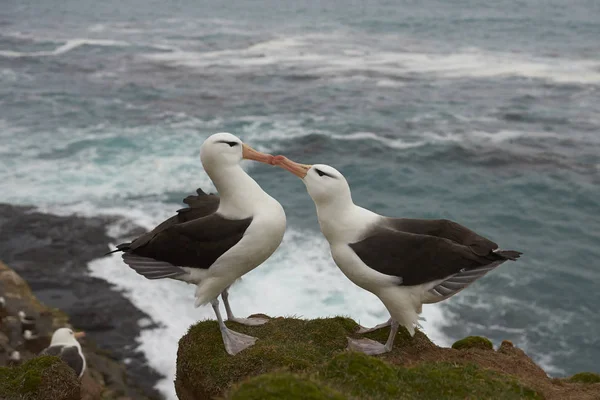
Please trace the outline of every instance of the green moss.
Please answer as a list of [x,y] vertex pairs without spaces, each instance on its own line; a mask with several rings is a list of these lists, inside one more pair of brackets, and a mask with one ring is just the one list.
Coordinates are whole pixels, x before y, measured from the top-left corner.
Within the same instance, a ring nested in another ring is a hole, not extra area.
[[589,372],[581,372],[583,373],[578,373],[569,378],[568,381],[572,382],[583,383],[600,383],[600,375],[595,373]]
[[400,390],[397,384],[397,373],[395,368],[388,364],[378,359],[361,353],[351,352],[346,352],[335,357],[322,368],[319,374],[320,379],[325,381],[332,382],[351,394],[362,398],[372,396],[376,394],[384,398],[396,398]]
[[56,400],[65,399],[79,399],[79,383],[74,371],[65,364],[59,358],[48,356],[43,356],[28,361],[17,367],[10,368],[6,367],[0,367],[0,398],[5,399],[19,398],[22,399],[52,399]]
[[0,393],[5,394],[27,394],[37,391],[41,381],[42,372],[54,364],[62,362],[57,357],[41,357],[29,361],[18,367],[13,368],[3,367],[0,368]]
[[325,319],[303,320],[287,318],[272,319],[265,325],[250,327],[234,323],[227,323],[232,330],[258,337],[256,344],[233,357],[227,354],[224,349],[220,332],[215,321],[204,321],[190,328],[189,332],[179,341],[176,387],[182,387],[198,396],[212,396],[218,394],[231,384],[247,377],[284,368],[292,372],[305,371],[330,359],[333,354],[344,350],[347,345],[346,337],[357,329],[357,324],[352,320],[340,317]]
[[488,339],[484,337],[478,336],[469,336],[455,342],[451,347],[458,350],[462,349],[477,348],[487,350],[493,350],[493,346],[492,342]]
[[541,395],[530,389],[521,385],[510,377],[482,369],[473,364],[467,365],[456,365],[448,363],[423,363],[415,368],[399,368],[399,386],[407,389],[402,398],[409,399],[488,399],[543,399]]
[[346,397],[324,385],[306,378],[287,373],[275,373],[262,375],[250,379],[244,382],[236,388],[229,394],[228,399],[233,400],[278,400],[282,399],[291,400],[344,400]]
[[[381,399],[541,399],[537,393],[520,385],[510,377],[479,368],[473,365],[423,362],[412,368],[389,364],[387,360],[396,364],[407,354],[418,354],[423,349],[438,350],[423,333],[417,332],[413,338],[404,329],[399,332],[393,351],[377,358],[346,350],[348,337],[362,337],[355,333],[358,325],[350,319],[337,317],[326,319],[303,320],[287,318],[272,319],[265,325],[250,327],[228,322],[230,329],[259,338],[255,345],[233,356],[228,355],[224,349],[220,332],[215,321],[205,321],[192,326],[189,331],[179,342],[176,385],[178,397],[183,400],[221,396],[236,400],[247,399],[305,398],[324,399],[350,398]],[[383,329],[364,336],[384,343],[390,329]],[[491,344],[487,339],[478,338],[467,343],[490,343],[484,347],[490,349]],[[238,381],[243,383],[230,390]]]
[[323,367],[319,375],[320,380],[328,383],[342,392],[360,398],[395,399],[466,399],[542,399],[537,393],[518,384],[510,378],[481,369],[473,365],[456,365],[445,363],[424,363],[412,368],[396,367],[377,359],[360,353],[348,352],[337,356]]

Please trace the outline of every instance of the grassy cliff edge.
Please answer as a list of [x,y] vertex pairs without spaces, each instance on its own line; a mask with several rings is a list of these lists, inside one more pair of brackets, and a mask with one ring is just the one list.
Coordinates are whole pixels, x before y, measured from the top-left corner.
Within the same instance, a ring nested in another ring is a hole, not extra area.
[[[232,329],[260,338],[255,345],[233,357],[225,353],[216,321],[203,321],[193,326],[179,342],[176,385],[178,397],[182,400],[208,399],[217,397],[237,400],[270,399],[512,399],[600,399],[600,384],[586,374],[586,380],[551,379],[523,352],[506,341],[495,351],[487,338],[471,337],[456,343],[454,348],[442,348],[435,345],[421,331],[411,338],[406,331],[400,331],[393,351],[385,355],[372,357],[358,353],[346,351],[347,337],[360,337],[356,332],[358,325],[349,318],[337,317],[309,320],[290,318],[274,318],[263,326],[248,327],[233,323],[227,323]],[[384,342],[389,332],[388,328],[363,336]]]
[[58,358],[49,356],[44,356],[32,359],[17,367],[10,368],[6,367],[0,367],[0,398],[10,400],[32,399],[41,400],[77,400],[81,399],[79,381],[74,371]]

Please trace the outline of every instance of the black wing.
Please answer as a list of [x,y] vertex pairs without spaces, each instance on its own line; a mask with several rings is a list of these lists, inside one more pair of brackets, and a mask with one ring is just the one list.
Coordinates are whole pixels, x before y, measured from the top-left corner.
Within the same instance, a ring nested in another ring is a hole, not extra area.
[[84,360],[79,352],[78,348],[75,346],[70,346],[54,345],[56,346],[51,346],[43,350],[39,355],[49,355],[56,356],[60,358],[76,372],[77,376],[80,376],[83,371],[84,365]]
[[194,219],[187,222],[172,225],[155,234],[152,238],[142,243],[134,241],[123,256],[124,261],[139,273],[150,279],[155,279],[174,276],[185,273],[180,267],[209,268],[217,259],[241,240],[252,219],[234,220],[227,219],[216,212],[205,217]]
[[376,227],[365,239],[349,245],[366,265],[384,274],[402,278],[402,285],[409,286],[421,284],[446,278],[462,272],[474,271],[487,265],[500,261],[519,257],[520,253],[509,251],[502,252],[488,251],[484,256],[473,251],[472,247],[455,242],[447,238],[399,231],[380,227]]
[[56,346],[51,346],[45,349],[40,352],[40,355],[47,355],[59,357],[64,347],[65,346],[59,345],[54,345]]
[[433,219],[429,220],[425,219],[384,218],[385,225],[394,230],[416,234],[433,236],[448,239],[459,244],[470,247],[473,252],[481,256],[484,256],[497,249],[498,245],[490,240],[455,222],[445,219]]
[[167,219],[157,226],[151,231],[140,236],[132,242],[119,244],[114,252],[119,251],[126,251],[143,246],[153,239],[159,233],[172,226],[207,216],[217,211],[219,205],[220,199],[217,195],[211,194],[207,194],[199,188],[196,191],[198,195],[189,195],[182,201],[190,207],[183,208],[177,211],[177,214]]

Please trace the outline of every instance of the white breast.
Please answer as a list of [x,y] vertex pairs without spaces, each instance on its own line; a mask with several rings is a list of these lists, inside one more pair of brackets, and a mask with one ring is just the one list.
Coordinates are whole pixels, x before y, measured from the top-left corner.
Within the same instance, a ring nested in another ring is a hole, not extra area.
[[221,264],[227,265],[226,269],[231,272],[233,271],[240,276],[248,272],[259,265],[271,256],[281,243],[286,229],[286,218],[285,213],[281,205],[273,199],[271,201],[267,201],[256,213],[253,217],[252,221],[241,240],[235,246],[216,261],[211,268],[217,272],[221,268]]
[[330,245],[332,256],[338,267],[352,282],[361,287],[376,294],[380,288],[398,284],[398,278],[383,274],[365,265],[348,244],[357,242],[364,238],[366,232],[381,219],[380,215],[353,204],[345,210],[325,209],[318,210],[319,222],[323,233]]
[[348,244],[339,243],[330,245],[332,256],[335,262],[342,272],[354,283],[362,288],[371,292],[377,295],[382,288],[392,286],[396,286],[402,281],[398,278],[393,276],[383,274],[367,266],[356,254]]

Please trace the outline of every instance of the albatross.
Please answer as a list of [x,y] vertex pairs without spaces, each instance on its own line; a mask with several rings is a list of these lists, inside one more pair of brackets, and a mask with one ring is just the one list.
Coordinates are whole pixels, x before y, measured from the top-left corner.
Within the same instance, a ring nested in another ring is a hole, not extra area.
[[71,329],[67,328],[59,328],[53,333],[49,347],[41,351],[39,355],[47,355],[59,357],[74,370],[78,377],[81,378],[86,368],[86,360],[82,351],[81,346],[76,339],[85,336],[84,332],[75,332]]
[[392,325],[386,345],[369,339],[349,339],[348,348],[370,354],[381,354],[391,351],[400,324],[413,336],[423,304],[436,303],[455,295],[492,270],[508,260],[516,260],[523,253],[511,250],[499,250],[496,243],[455,222],[445,219],[414,219],[385,217],[354,204],[349,186],[344,176],[333,167],[321,164],[307,165],[296,163],[283,156],[275,156],[272,163],[289,171],[302,179],[310,196],[314,201],[321,230],[329,243],[332,256],[336,264],[347,277],[358,286],[375,294],[384,304],[391,316],[390,320],[371,329],[360,328],[359,334]]
[[246,325],[260,325],[268,321],[260,318],[234,318],[229,302],[228,288],[238,279],[267,260],[281,243],[286,226],[286,217],[281,204],[269,195],[241,168],[240,163],[244,158],[270,164],[273,156],[256,151],[231,133],[218,133],[207,138],[201,146],[200,157],[204,169],[214,184],[219,195],[207,194],[198,188],[197,195],[188,196],[184,201],[188,206],[147,233],[128,243],[118,244],[116,251],[123,251],[122,259],[132,269],[149,279],[169,278],[197,285],[195,293],[195,307],[210,302],[216,315],[226,351],[233,355],[254,344],[257,338],[230,330],[226,326],[220,314],[218,296],[222,296],[228,319]]

